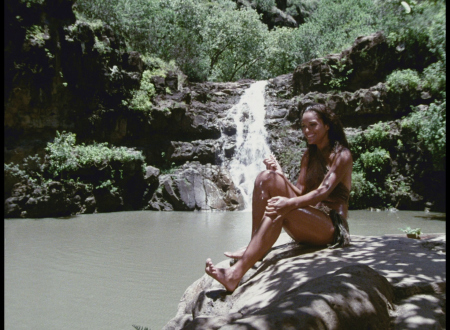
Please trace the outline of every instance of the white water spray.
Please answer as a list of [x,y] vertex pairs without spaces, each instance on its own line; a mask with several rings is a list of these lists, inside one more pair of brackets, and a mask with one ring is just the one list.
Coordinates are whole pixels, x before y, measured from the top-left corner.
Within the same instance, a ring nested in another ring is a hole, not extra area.
[[264,126],[265,110],[265,101],[264,97],[267,81],[258,81],[250,86],[242,96],[238,104],[231,108],[227,116],[235,123],[237,129],[236,136],[236,151],[229,165],[229,169],[234,183],[240,190],[244,198],[245,205],[244,209],[251,209],[253,188],[256,177],[265,167],[263,161],[271,152],[269,147],[266,141],[267,137],[267,132]]

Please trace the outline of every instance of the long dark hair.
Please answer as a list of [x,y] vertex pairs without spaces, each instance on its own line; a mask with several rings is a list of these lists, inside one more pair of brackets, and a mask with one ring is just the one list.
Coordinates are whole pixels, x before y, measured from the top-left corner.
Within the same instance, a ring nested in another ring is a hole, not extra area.
[[[301,118],[307,111],[314,111],[322,121],[324,125],[329,125],[328,136],[331,149],[331,153],[336,155],[338,153],[344,148],[349,148],[348,142],[344,130],[343,126],[338,116],[328,107],[322,104],[315,103],[307,106],[301,113]],[[308,152],[308,169],[306,173],[306,182],[305,184],[306,192],[312,191],[318,187],[322,181],[327,171],[326,165],[326,161],[323,157],[322,153],[317,152],[317,145],[313,144],[307,144]]]

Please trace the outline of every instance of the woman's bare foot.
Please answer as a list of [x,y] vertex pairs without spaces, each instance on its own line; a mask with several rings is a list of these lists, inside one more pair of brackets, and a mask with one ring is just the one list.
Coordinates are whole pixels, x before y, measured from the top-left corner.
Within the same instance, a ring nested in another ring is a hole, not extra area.
[[247,246],[245,246],[233,252],[224,252],[224,255],[227,257],[234,259],[241,259],[247,248]]
[[227,268],[217,268],[213,265],[212,260],[208,258],[206,262],[205,272],[210,276],[222,284],[228,291],[233,292],[239,284],[241,278],[236,278],[235,273],[233,267]]

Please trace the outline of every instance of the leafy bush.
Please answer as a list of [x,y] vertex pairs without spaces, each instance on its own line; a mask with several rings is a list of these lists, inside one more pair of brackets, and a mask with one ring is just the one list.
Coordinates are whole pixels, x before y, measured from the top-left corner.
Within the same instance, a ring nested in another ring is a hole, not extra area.
[[393,72],[387,77],[386,82],[389,89],[394,92],[399,94],[404,93],[410,93],[416,91],[420,84],[421,80],[417,71],[409,69],[404,70],[397,70]]
[[115,185],[114,187],[113,181],[112,183],[109,179],[105,181],[100,183],[100,185],[98,185],[94,188],[97,189],[101,189],[105,188],[109,190],[112,193],[114,193],[119,190],[118,189]]
[[347,65],[345,59],[341,60],[343,61],[339,61],[336,65],[330,65],[331,68],[334,69],[333,75],[329,83],[328,84],[332,89],[336,89],[338,90],[344,87],[345,87],[345,83],[348,79],[348,77],[353,71],[353,69],[346,68]]
[[407,227],[403,229],[401,228],[397,228],[407,234],[418,236],[420,236],[422,232],[421,229],[422,228],[414,228],[414,229],[408,226],[409,227]]
[[372,125],[365,131],[364,132],[364,136],[366,139],[368,144],[372,146],[380,146],[389,138],[389,134],[390,128],[388,124],[381,122],[381,121],[377,123]]
[[270,11],[272,7],[276,6],[275,0],[255,0],[255,1],[257,8],[258,8],[264,11]]
[[242,78],[253,77],[260,79],[264,79],[269,77],[265,61],[267,56],[269,35],[268,28],[259,19],[259,15],[253,10],[245,8],[237,11],[234,7],[215,4],[211,7],[211,13],[205,18],[204,25],[204,29],[200,32],[203,40],[202,46],[204,47],[205,61],[209,63],[208,80],[219,81],[234,81]]
[[430,91],[432,95],[439,96],[440,93],[446,90],[446,70],[445,63],[441,61],[434,63],[424,69],[423,74],[423,88]]
[[32,41],[41,47],[44,46],[45,42],[45,33],[43,30],[43,28],[37,25],[33,25],[27,29],[26,32],[26,39]]
[[391,168],[390,163],[390,155],[388,151],[382,148],[378,147],[371,151],[367,151],[361,154],[359,158],[355,163],[354,170],[360,170],[364,175],[367,181],[369,181],[374,185],[380,190],[384,190],[384,183],[386,175],[390,172]]
[[[213,1],[199,0],[137,0],[132,2],[125,0],[114,0],[106,2],[99,0],[78,0],[76,8],[79,13],[91,19],[100,19],[112,26],[114,30],[126,38],[129,49],[151,54],[166,61],[175,60],[180,69],[193,81],[231,81],[243,78],[264,79],[289,72],[298,65],[311,59],[335,51],[339,51],[352,44],[357,36],[377,31],[377,9],[370,0],[332,0],[301,2],[297,1],[294,5],[303,12],[308,12],[307,22],[296,29],[275,29],[269,32],[267,26],[260,21],[260,17],[255,10],[248,8],[238,9],[235,3],[225,0]],[[272,0],[260,0],[258,5],[268,9],[276,3]]]
[[389,151],[378,147],[373,151],[368,151],[360,155],[360,160],[363,167],[366,171],[378,172],[382,172],[385,166],[385,165],[389,163],[390,157]]
[[412,132],[417,132],[417,138],[419,142],[423,144],[425,148],[431,152],[433,159],[433,163],[437,169],[441,170],[445,168],[446,150],[446,99],[442,101],[433,103],[425,110],[421,110],[419,107],[415,108],[411,114],[403,119],[401,123],[403,129],[406,129]]
[[144,162],[144,158],[141,152],[130,148],[122,147],[109,147],[107,143],[95,143],[91,145],[85,145],[84,143],[80,145],[75,145],[76,137],[75,133],[65,132],[59,133],[57,130],[57,135],[52,143],[48,143],[46,148],[48,165],[47,169],[53,177],[66,176],[75,171],[81,167],[97,166],[105,163],[109,163],[115,161],[122,163],[132,162],[137,160]]
[[41,159],[37,154],[33,156],[28,156],[24,158],[21,165],[12,163],[4,164],[4,192],[5,196],[9,195],[14,185],[19,182],[26,183],[32,187],[36,187],[45,185],[52,180],[44,178],[44,170],[45,168],[41,161]]
[[393,180],[391,176],[390,176],[386,178],[385,185],[386,191],[390,194],[392,202],[396,203],[395,207],[397,207],[400,202],[402,198],[408,198],[411,192],[411,187],[409,183],[405,182],[405,180]]
[[347,140],[349,144],[349,148],[351,152],[354,159],[358,157],[359,157],[359,155],[365,147],[365,139],[363,134],[362,132],[358,134],[347,134]]
[[357,171],[352,171],[352,188],[350,194],[349,204],[349,208],[354,209],[364,209],[368,207],[376,207],[382,205],[382,201],[384,200],[385,196],[384,192],[376,185],[366,179],[364,173]]
[[378,30],[379,10],[374,4],[372,0],[322,0],[318,5],[316,10],[307,19],[305,24],[298,27],[298,36],[301,41],[303,47],[296,50],[303,53],[305,61],[332,53],[338,52],[352,45],[357,36],[370,34]]

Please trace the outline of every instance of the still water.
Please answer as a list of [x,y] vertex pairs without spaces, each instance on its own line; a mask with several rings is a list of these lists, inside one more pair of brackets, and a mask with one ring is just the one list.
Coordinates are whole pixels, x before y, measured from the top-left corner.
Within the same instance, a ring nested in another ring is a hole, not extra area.
[[[186,288],[204,274],[204,260],[210,256],[215,263],[225,259],[221,252],[241,247],[249,242],[251,223],[251,212],[239,212],[207,213],[203,212],[166,212],[139,211],[135,212],[105,213],[56,219],[5,219],[5,248],[4,275],[5,329],[107,329],[134,330],[134,325],[155,330],[160,329],[176,314],[178,302]],[[431,213],[407,211],[389,212],[349,211],[349,224],[352,235],[367,235],[400,234],[399,227],[420,227],[424,233],[445,233],[445,213]]]

